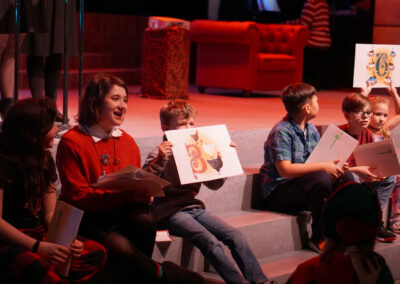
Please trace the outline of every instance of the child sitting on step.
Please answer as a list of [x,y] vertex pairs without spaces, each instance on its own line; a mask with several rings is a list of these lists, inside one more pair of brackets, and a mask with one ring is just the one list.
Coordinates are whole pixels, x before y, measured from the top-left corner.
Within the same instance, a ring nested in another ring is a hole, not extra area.
[[[227,283],[273,283],[264,274],[259,264],[242,233],[216,216],[207,211],[203,202],[195,198],[201,188],[201,183],[196,183],[181,185],[172,152],[173,144],[166,140],[165,134],[162,143],[153,151],[149,154],[143,167],[150,172],[171,182],[171,185],[165,188],[165,197],[155,198],[152,208],[155,220],[159,221],[160,226],[169,230],[171,234],[185,238],[198,247],[205,257]],[[194,126],[195,113],[192,106],[184,100],[176,100],[168,103],[161,108],[160,113],[161,127],[163,131],[170,130],[189,128]],[[229,247],[236,262],[242,274],[238,271],[225,254],[220,242],[222,242]],[[224,179],[218,179],[203,183],[210,189],[219,189],[224,183]]]
[[[371,102],[363,95],[357,93],[353,93],[345,97],[342,103],[342,110],[347,121],[346,124],[339,126],[340,128],[359,141],[359,144],[362,144],[374,142],[374,135],[368,127],[370,123],[373,112]],[[353,173],[353,179],[358,182],[366,182],[369,186],[377,191],[379,200],[383,209],[386,204],[388,199],[392,192],[395,182],[395,176],[385,177],[378,177],[368,166],[357,166],[353,155],[352,154],[348,160],[349,166],[349,171]],[[385,229],[382,221],[382,225],[377,235],[377,240],[383,242],[391,242],[396,239],[396,235]]]
[[[368,127],[372,132],[374,137],[374,141],[380,141],[391,137],[390,131],[400,123],[400,98],[395,87],[391,85],[386,88],[387,93],[392,97],[394,104],[396,115],[388,119],[389,109],[389,101],[385,98],[381,96],[374,96],[370,95],[371,89],[369,86],[363,90],[362,94],[368,97],[371,103],[373,112],[370,123]],[[392,231],[396,233],[400,233],[400,182],[400,176],[392,177],[392,179],[396,178],[396,184],[393,189],[392,196],[392,207],[389,226]],[[388,191],[381,194],[380,198],[382,211],[390,197],[390,192]]]
[[321,219],[321,213],[324,201],[337,186],[347,179],[346,162],[344,168],[337,166],[338,160],[329,162],[305,163],[311,153],[320,139],[320,135],[314,125],[308,122],[317,116],[319,109],[317,93],[314,87],[305,83],[291,84],[283,90],[282,100],[287,112],[286,116],[272,128],[264,145],[264,163],[260,170],[261,176],[261,194],[266,209],[285,213],[294,214],[304,210],[311,210],[312,220],[312,234],[308,244],[309,249],[320,252],[324,238]]

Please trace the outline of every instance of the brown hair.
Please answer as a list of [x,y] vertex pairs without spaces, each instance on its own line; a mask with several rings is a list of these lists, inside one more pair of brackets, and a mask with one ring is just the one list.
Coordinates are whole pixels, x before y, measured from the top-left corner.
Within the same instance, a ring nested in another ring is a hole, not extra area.
[[78,121],[80,125],[87,126],[92,126],[98,122],[100,109],[104,101],[105,97],[114,85],[119,86],[125,89],[125,90],[128,95],[128,89],[126,85],[123,80],[113,75],[100,73],[93,76],[86,86],[85,91],[83,95],[80,99],[80,102],[78,116]]
[[371,103],[368,99],[368,98],[358,93],[352,93],[347,96],[344,99],[342,103],[342,111],[347,113],[355,111],[362,111],[365,107],[369,107],[370,111],[372,108]]
[[[386,98],[379,96],[370,96],[368,98],[371,104],[371,106],[381,103],[386,104],[388,107],[389,105],[389,100],[386,99]],[[378,130],[372,127],[371,124],[370,124],[368,128],[374,133],[378,133],[378,132],[383,135],[384,138],[389,138],[391,137],[390,130],[384,124],[383,127],[379,130]]]
[[304,104],[308,102],[316,93],[316,89],[312,86],[308,84],[304,83],[296,83],[285,87],[282,93],[281,98],[283,102],[285,108],[287,112],[291,115],[297,115],[300,111]]
[[168,103],[161,107],[160,112],[160,117],[161,125],[170,126],[171,122],[174,120],[179,118],[186,119],[190,118],[195,116],[195,112],[191,104],[184,100],[180,99],[176,99],[176,100],[169,101]]

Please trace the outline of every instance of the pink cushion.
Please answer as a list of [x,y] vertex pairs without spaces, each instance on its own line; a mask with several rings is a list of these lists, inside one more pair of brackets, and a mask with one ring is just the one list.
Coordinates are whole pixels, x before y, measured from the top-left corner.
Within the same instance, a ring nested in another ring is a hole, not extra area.
[[284,54],[268,53],[258,53],[258,70],[262,72],[269,71],[293,71],[297,68],[295,63],[296,61],[294,56]]

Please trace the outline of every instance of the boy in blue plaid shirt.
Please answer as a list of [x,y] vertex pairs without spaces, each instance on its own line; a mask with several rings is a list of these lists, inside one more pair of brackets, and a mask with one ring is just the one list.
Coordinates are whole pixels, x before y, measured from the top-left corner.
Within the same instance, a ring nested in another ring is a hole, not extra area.
[[345,180],[350,179],[345,172],[347,164],[342,168],[336,165],[340,161],[323,162],[304,164],[320,139],[320,135],[315,126],[308,122],[317,116],[319,108],[317,95],[314,87],[303,82],[286,87],[283,91],[282,98],[287,114],[283,119],[272,128],[264,145],[264,163],[260,170],[262,180],[261,195],[266,209],[291,214],[295,214],[303,210],[311,210],[312,220],[312,234],[308,245],[311,250],[319,251],[323,242],[324,237],[321,220],[321,213],[325,200],[337,185]]

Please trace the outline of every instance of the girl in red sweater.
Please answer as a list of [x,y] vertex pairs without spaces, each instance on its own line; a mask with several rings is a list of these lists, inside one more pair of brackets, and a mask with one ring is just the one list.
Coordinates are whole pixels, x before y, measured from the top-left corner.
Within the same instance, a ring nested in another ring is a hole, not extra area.
[[[100,176],[115,172],[129,165],[140,167],[141,163],[139,149],[134,139],[124,131],[118,128],[122,124],[127,110],[128,88],[121,79],[110,75],[98,74],[93,77],[87,85],[79,107],[78,124],[63,135],[58,147],[56,160],[62,186],[61,191],[61,199],[72,204],[85,211],[80,228],[80,234],[99,241],[106,247],[110,262],[119,272],[118,283],[124,282],[133,283],[151,283],[158,281],[173,283],[185,283],[172,281],[171,277],[183,278],[188,277],[188,283],[203,283],[200,275],[183,269],[172,263],[166,261],[161,265],[151,259],[155,239],[156,229],[155,223],[149,213],[149,205],[152,198],[144,191],[118,190],[94,188],[92,184],[96,183]],[[176,270],[181,270],[179,275],[172,276]]]

